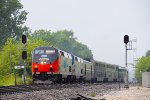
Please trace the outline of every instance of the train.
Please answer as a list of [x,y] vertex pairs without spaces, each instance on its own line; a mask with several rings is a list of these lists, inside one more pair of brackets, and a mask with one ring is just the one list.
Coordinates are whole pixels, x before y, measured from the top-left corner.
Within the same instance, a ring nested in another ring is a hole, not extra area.
[[127,71],[126,69],[114,64],[111,64],[99,61],[93,60],[91,60],[87,58],[84,59],[54,47],[42,46],[35,48],[32,52],[32,74],[33,82],[36,83],[40,83],[48,82],[50,81],[59,83],[64,82],[87,82],[85,81],[91,82],[95,81],[96,82],[117,82],[119,81],[124,82]]

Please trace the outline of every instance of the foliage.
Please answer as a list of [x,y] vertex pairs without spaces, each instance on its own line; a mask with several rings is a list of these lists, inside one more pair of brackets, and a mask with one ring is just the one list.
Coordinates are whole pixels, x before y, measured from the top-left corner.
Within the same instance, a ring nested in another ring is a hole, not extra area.
[[150,56],[150,51],[149,49],[146,53],[146,57]]
[[14,75],[12,74],[8,75],[2,76],[0,74],[0,86],[5,86],[14,85]]
[[0,42],[1,48],[7,40],[8,37],[12,37],[18,40],[23,32],[28,30],[29,29],[25,26],[23,26],[24,23],[26,19],[26,15],[29,14],[24,10],[22,10],[23,6],[20,2],[20,0],[0,0]]
[[149,71],[150,71],[150,56],[146,57],[143,57],[139,59],[138,60],[137,65],[136,63],[136,68],[135,75],[139,82],[140,80],[141,82],[142,76],[142,72]]
[[0,74],[2,75],[6,75],[6,73],[10,72],[10,65],[13,66],[19,63],[16,61],[18,61],[18,57],[20,53],[19,50],[17,50],[18,41],[17,43],[14,39],[10,38],[9,38],[5,44],[5,45],[0,53],[0,69],[1,73]]
[[33,38],[42,39],[42,40],[47,42],[50,45],[48,46],[53,46],[60,49],[75,55],[83,58],[91,58],[92,60],[93,56],[91,50],[85,45],[81,43],[78,42],[74,36],[74,33],[71,31],[65,30],[54,32],[43,30],[36,30],[32,35]]
[[[4,78],[0,80],[0,86],[6,86],[15,85],[15,78],[14,74],[12,74],[4,76]],[[16,76],[16,84],[19,85],[23,84],[23,81],[21,76],[17,75]],[[27,84],[31,84],[32,82],[32,80],[30,76],[25,77],[27,78],[26,83]]]
[[[0,77],[1,81],[4,80],[5,82],[5,76],[10,76],[13,71],[14,73],[14,66],[17,65],[21,65],[23,64],[23,60],[21,58],[22,51],[24,47],[24,45],[20,42],[22,41],[16,41],[16,40],[12,38],[8,38],[7,41],[2,49],[2,51],[0,53]],[[34,48],[38,46],[48,45],[47,44],[47,43],[41,40],[34,39],[30,37],[29,36],[29,40],[26,45],[28,57],[26,61],[27,74],[31,75],[31,52],[33,49]],[[19,75],[22,74],[23,71],[19,71],[18,75],[19,73]],[[10,66],[11,64],[11,68]],[[12,71],[11,69],[12,67]]]

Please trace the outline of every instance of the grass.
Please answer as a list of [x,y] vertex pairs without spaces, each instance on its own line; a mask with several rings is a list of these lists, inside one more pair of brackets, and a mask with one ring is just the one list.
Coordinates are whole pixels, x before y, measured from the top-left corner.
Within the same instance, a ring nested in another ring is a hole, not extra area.
[[[15,78],[13,74],[9,74],[11,75],[5,75],[7,76],[0,77],[0,86],[6,86],[15,85]],[[17,75],[16,80],[16,84],[19,85],[20,85],[24,84],[22,78],[22,77]],[[26,84],[31,84],[32,82],[32,81],[31,77],[27,76],[26,79]]]

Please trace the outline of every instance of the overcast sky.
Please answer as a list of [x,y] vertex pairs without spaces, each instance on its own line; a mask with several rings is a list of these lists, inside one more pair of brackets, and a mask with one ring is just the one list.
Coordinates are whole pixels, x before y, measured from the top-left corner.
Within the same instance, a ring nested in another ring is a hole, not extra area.
[[[117,65],[125,66],[125,46],[123,40],[124,35],[128,34],[131,40],[135,38],[137,39],[137,57],[144,56],[146,51],[150,49],[150,0],[21,0],[25,10],[29,13],[27,17],[26,25],[32,29],[33,31],[37,29],[45,29],[53,31],[61,30],[65,29],[73,31],[75,36],[79,42],[87,45],[92,51],[95,59],[98,60],[114,64],[119,64]],[[133,51],[128,51],[129,56],[128,57],[128,62],[131,63],[133,62]]]

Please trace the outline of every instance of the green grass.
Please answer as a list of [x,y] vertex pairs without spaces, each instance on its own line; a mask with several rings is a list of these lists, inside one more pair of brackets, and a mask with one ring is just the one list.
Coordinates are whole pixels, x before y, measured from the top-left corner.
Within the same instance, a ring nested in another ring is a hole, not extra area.
[[[0,86],[6,86],[15,85],[15,79],[13,74],[11,74],[6,76],[0,77]],[[22,78],[22,77],[17,75],[16,80],[17,85],[21,85],[24,84]],[[32,81],[31,77],[27,76],[26,80],[26,84],[31,84],[32,82]]]

